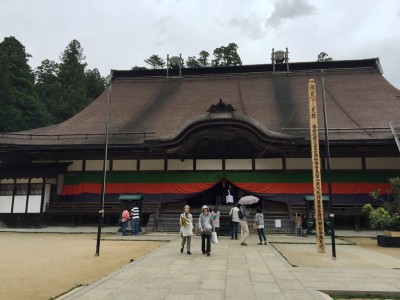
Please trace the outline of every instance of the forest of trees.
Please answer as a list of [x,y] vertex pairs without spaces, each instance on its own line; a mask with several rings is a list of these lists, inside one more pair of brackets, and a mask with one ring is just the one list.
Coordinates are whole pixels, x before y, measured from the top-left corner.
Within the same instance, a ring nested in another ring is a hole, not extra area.
[[[199,53],[199,58],[196,58],[196,56],[189,56],[183,66],[185,68],[215,67],[230,66],[235,66],[242,65],[242,62],[238,53],[237,52],[238,46],[234,43],[230,43],[227,47],[223,46],[216,48],[213,52],[214,58],[209,62],[210,53],[204,50]],[[160,69],[166,66],[166,61],[156,54],[154,54],[147,59],[143,61],[150,66],[150,69]],[[147,69],[146,67],[142,67],[134,66],[131,70],[140,70]]]
[[[37,128],[59,123],[73,116],[82,110],[101,94],[105,90],[106,79],[102,76],[97,68],[88,69],[82,47],[77,40],[71,41],[59,57],[59,62],[46,59],[33,71],[28,63],[31,55],[27,53],[24,46],[13,36],[4,38],[0,45],[0,132],[13,132]],[[207,51],[203,50],[197,56],[189,56],[183,66],[185,68],[218,67],[243,65],[238,52],[238,46],[233,42],[226,46],[222,46],[214,49],[212,59]],[[159,56],[154,54],[143,61],[153,69],[165,68],[166,62]],[[328,61],[333,60],[324,51],[318,55],[318,61]],[[141,66],[135,66],[131,70],[144,70],[148,68]]]
[[[13,36],[4,38],[0,45],[0,132],[13,132],[37,128],[59,123],[75,115],[87,106],[104,91],[106,81],[97,68],[88,69],[80,43],[76,39],[70,42],[60,56],[58,62],[46,59],[33,71],[28,63],[31,55],[27,53],[25,47]],[[194,56],[188,58],[184,66],[188,68],[215,66],[227,66],[242,65],[241,60],[237,52],[238,46],[234,43],[230,43],[227,47],[221,46],[213,51],[214,59],[209,61],[210,54],[206,50],[201,51],[198,59]],[[153,69],[162,68],[166,65],[165,61],[155,54],[143,61]],[[142,70],[148,68],[135,66],[132,70]]]
[[85,57],[80,43],[76,40],[71,41],[61,55],[59,62],[45,60],[33,71],[27,62],[31,56],[26,51],[24,46],[14,37],[6,37],[0,44],[0,132],[7,132],[18,131],[41,127],[61,122],[71,117],[84,108],[102,93],[105,87],[105,80],[96,68],[92,70],[86,68]]

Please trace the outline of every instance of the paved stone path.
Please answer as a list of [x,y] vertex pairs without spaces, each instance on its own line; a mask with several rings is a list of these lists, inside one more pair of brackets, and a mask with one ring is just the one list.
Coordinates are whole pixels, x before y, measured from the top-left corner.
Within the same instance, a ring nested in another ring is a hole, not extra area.
[[210,257],[203,256],[200,251],[201,241],[200,237],[192,237],[192,255],[183,254],[179,252],[181,238],[177,238],[104,278],[88,286],[69,294],[62,299],[160,299],[211,299],[215,300],[222,299],[331,299],[317,291],[352,291],[391,292],[395,295],[400,295],[400,270],[387,268],[383,269],[354,268],[292,267],[272,246],[256,245],[257,237],[253,234],[248,240],[248,247],[240,246],[239,242],[226,237],[221,237],[219,245],[212,245],[212,252]]

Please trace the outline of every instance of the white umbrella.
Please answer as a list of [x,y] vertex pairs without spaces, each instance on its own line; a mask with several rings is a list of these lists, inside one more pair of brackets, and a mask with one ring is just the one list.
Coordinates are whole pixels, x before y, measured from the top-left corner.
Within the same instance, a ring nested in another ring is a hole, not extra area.
[[260,199],[254,196],[250,195],[249,196],[245,196],[241,198],[238,202],[239,204],[244,205],[250,205],[258,202],[259,200]]

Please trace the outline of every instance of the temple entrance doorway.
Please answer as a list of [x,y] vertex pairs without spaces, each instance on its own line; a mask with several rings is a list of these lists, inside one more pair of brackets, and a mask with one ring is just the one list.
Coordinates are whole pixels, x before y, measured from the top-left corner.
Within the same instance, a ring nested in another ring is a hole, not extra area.
[[237,203],[240,198],[244,195],[244,191],[240,189],[226,179],[222,179],[212,187],[204,192],[200,193],[194,197],[187,200],[188,205],[192,208],[200,208],[204,205],[212,206],[216,206],[220,209],[226,210],[229,206],[229,210],[233,205],[233,203],[227,203],[226,196],[229,194],[233,196],[234,203]]

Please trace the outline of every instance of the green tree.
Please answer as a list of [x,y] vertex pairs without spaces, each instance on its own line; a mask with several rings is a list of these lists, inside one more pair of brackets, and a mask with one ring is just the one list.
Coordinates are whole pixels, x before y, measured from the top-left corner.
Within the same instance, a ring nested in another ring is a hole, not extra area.
[[147,68],[146,67],[134,66],[134,68],[133,66],[131,70],[147,70]]
[[201,67],[200,63],[198,61],[195,56],[189,56],[187,60],[186,61],[186,67],[189,68],[196,68]]
[[60,82],[58,78],[59,66],[56,62],[47,59],[42,61],[41,65],[37,67],[35,71],[36,81],[35,86],[35,90],[38,95],[39,99],[45,104],[47,110],[51,116],[51,124],[59,121],[55,116],[60,114],[59,109],[59,104],[61,97],[61,86]]
[[316,60],[320,62],[325,61],[330,61],[334,60],[330,57],[329,56],[327,53],[323,52],[322,51],[319,55],[318,53],[318,60]]
[[220,47],[215,49],[213,53],[214,57],[213,61],[212,59],[211,65],[215,67],[224,66],[233,66],[242,65],[242,62],[237,52],[238,46],[234,43],[230,43],[227,47],[223,46]]
[[61,54],[59,68],[58,77],[61,87],[61,91],[60,100],[58,105],[58,109],[55,113],[55,117],[58,123],[73,116],[87,106],[91,102],[87,99],[85,67],[87,65],[84,61],[85,57],[83,54],[83,50],[80,44],[77,40],[73,40],[68,45],[63,53]]
[[149,64],[152,68],[153,69],[159,69],[163,68],[166,64],[164,60],[162,58],[155,54],[154,54],[147,59],[145,61],[144,59],[145,63]]
[[102,77],[98,69],[96,68],[92,70],[89,70],[91,69],[85,71],[86,81],[86,98],[88,102],[92,102],[95,99],[103,92],[105,88],[106,80],[104,77]]
[[38,97],[34,90],[34,74],[27,62],[30,56],[26,53],[25,48],[15,37],[6,37],[0,44],[0,131],[19,131],[44,126],[49,124],[50,120],[49,116],[45,107],[38,99]]
[[203,50],[199,53],[199,59],[197,61],[199,62],[200,66],[204,67],[208,67],[210,65],[208,61],[208,58],[210,55],[207,51]]

